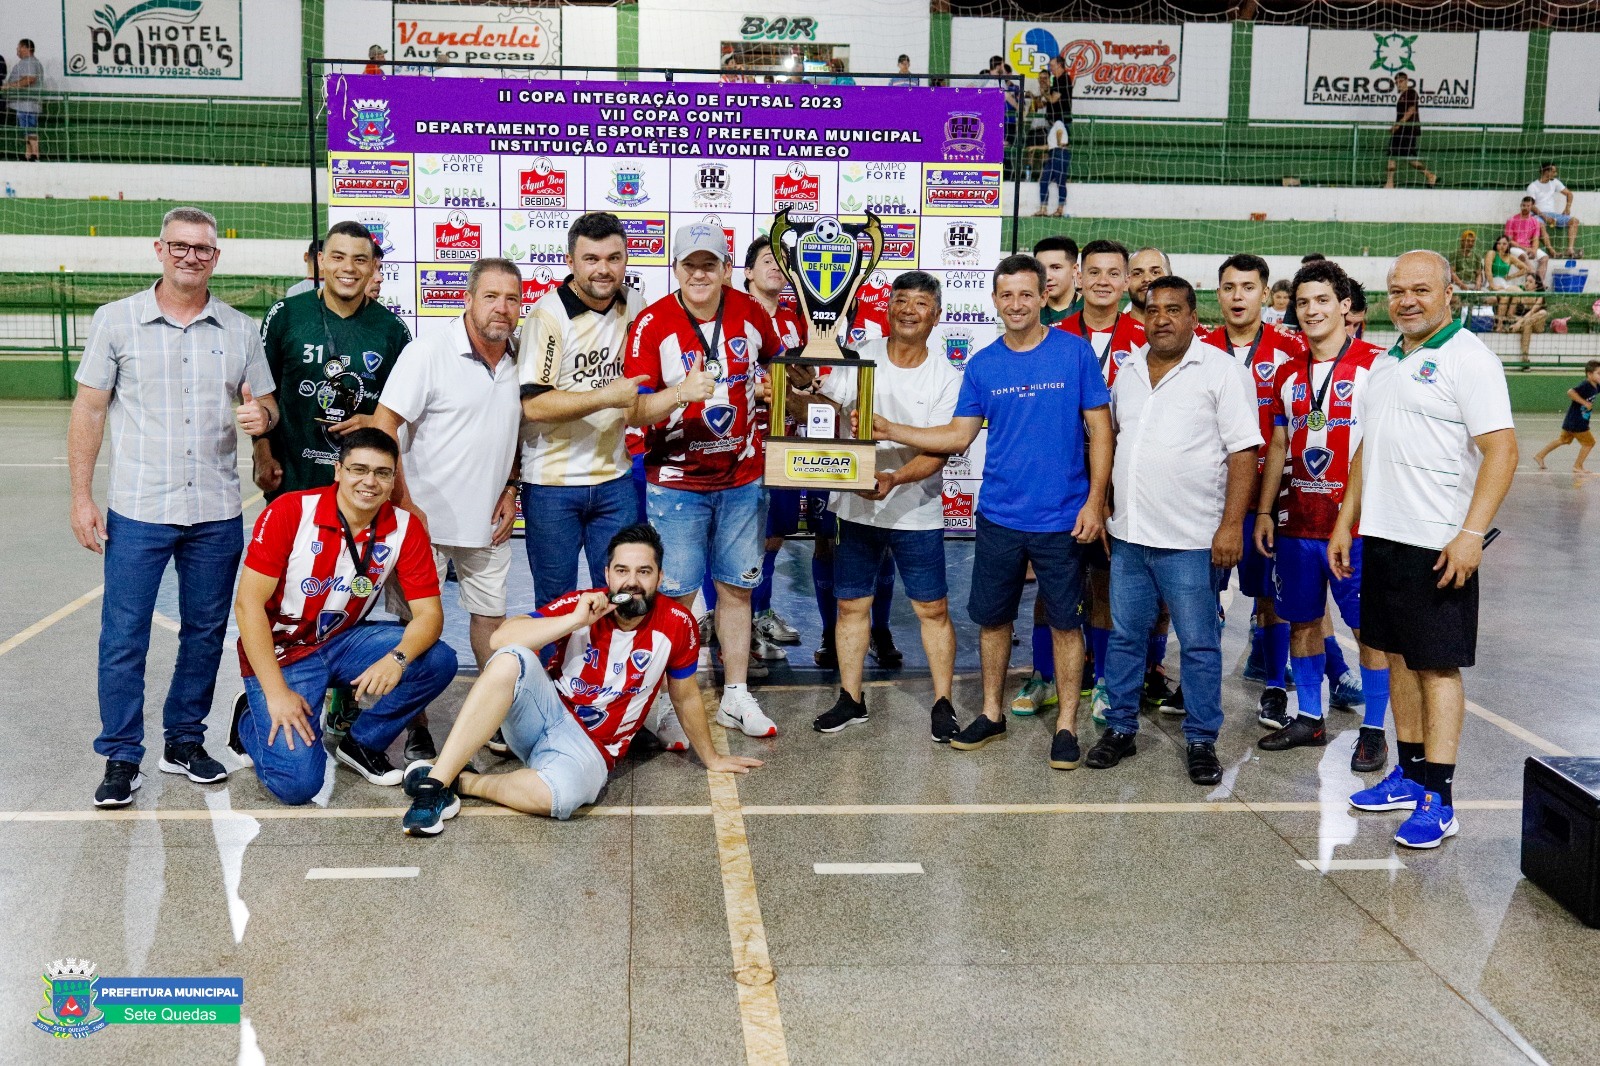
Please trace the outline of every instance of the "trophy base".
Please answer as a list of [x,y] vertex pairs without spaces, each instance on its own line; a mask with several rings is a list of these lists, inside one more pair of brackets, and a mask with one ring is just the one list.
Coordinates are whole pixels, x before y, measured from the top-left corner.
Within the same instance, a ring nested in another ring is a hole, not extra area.
[[766,441],[764,484],[772,488],[862,490],[875,488],[876,443],[850,440],[815,439],[786,436],[771,436]]

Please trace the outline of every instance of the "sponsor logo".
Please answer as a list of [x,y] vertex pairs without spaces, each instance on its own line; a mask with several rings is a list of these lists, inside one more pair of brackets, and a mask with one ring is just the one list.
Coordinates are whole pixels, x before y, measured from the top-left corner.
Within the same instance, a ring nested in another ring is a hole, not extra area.
[[548,208],[563,209],[567,204],[567,173],[563,170],[555,170],[550,160],[542,158],[536,160],[530,169],[519,171],[517,206],[531,209]]
[[389,216],[384,213],[369,213],[359,217],[357,221],[368,230],[381,256],[390,256],[395,251],[394,246],[390,238],[390,223]]
[[243,72],[239,45],[242,35],[242,0],[128,0],[124,3],[95,5],[95,0],[67,0],[61,5],[67,77],[113,77],[203,80],[240,80]]
[[319,642],[324,639],[331,633],[343,625],[347,618],[346,612],[342,611],[327,610],[319,612],[316,630],[316,638]]
[[1322,481],[1333,460],[1333,451],[1320,447],[1309,447],[1304,450],[1303,459],[1306,469],[1314,479]]
[[975,262],[978,256],[978,236],[977,227],[974,223],[963,220],[946,222],[941,258],[946,265],[970,265]]
[[464,310],[468,269],[425,269],[419,273],[419,310]]
[[970,522],[974,513],[974,494],[962,491],[961,486],[946,481],[942,490],[943,513],[946,519],[963,519]]
[[630,271],[625,272],[624,279],[624,284],[630,289],[643,295],[644,290],[644,281],[643,276],[639,271]]
[[791,164],[784,173],[774,175],[772,183],[773,207],[774,213],[788,207],[801,212],[818,212],[821,208],[820,177],[809,174],[803,164],[797,162]]
[[802,40],[815,41],[818,28],[818,20],[804,16],[793,17],[779,16],[770,19],[762,16],[748,15],[742,19],[740,33],[742,39],[748,41],[797,41]]
[[1033,27],[1012,36],[1008,57],[1015,68],[1034,77],[1046,71],[1050,59],[1060,56],[1074,85],[1074,97],[1103,97],[1178,100],[1181,31],[1178,44],[1168,44],[1166,37],[1173,27],[1072,25],[1063,27],[1065,42],[1059,42],[1055,34],[1042,27]]
[[796,480],[829,482],[852,481],[857,478],[858,466],[855,455],[849,452],[813,449],[787,448],[785,452],[785,466],[788,476]]
[[945,331],[944,336],[945,356],[951,364],[959,368],[963,367],[972,353],[973,341],[973,335],[970,331],[962,329],[950,329]]
[[980,114],[966,112],[955,112],[948,117],[945,124],[943,149],[947,156],[968,156],[982,153],[984,149],[984,124]]
[[630,207],[637,206],[648,202],[649,196],[645,188],[644,174],[639,166],[628,164],[620,164],[612,168],[611,188],[604,199],[619,206]]
[[559,285],[559,281],[547,267],[537,265],[531,272],[531,276],[522,280],[522,313],[524,317],[530,313],[535,303],[547,292]]
[[961,291],[987,291],[990,287],[990,276],[981,271],[956,270],[947,273],[944,277],[944,288],[948,291],[954,290]]
[[331,171],[332,193],[336,197],[360,198],[384,200],[406,200],[411,194],[411,164],[408,159],[388,158],[334,158]]
[[999,208],[1001,193],[1001,176],[998,169],[974,169],[954,167],[936,167],[929,170],[926,178],[924,196],[928,208]]
[[461,212],[452,212],[444,222],[435,225],[435,258],[442,262],[473,262],[480,257],[482,250],[482,225],[472,222]]
[[[916,257],[917,224],[913,222],[884,222],[882,226],[883,241],[881,259],[886,262],[913,262]],[[870,237],[863,233],[858,238],[858,242],[863,243],[863,253],[870,255]]]
[[1415,33],[1331,30],[1309,30],[1304,98],[1305,104],[1393,108],[1400,97],[1396,77],[1406,73],[1422,107],[1468,109],[1474,106],[1480,56],[1480,42],[1478,33],[1425,32]]
[[95,1006],[98,977],[96,965],[91,960],[65,959],[50,963],[42,977],[45,984],[44,995],[48,1005],[37,1012],[33,1023],[35,1027],[57,1038],[84,1038],[102,1029],[109,1023],[103,1012]]
[[297,390],[300,396],[309,398],[315,394],[318,384],[310,380],[303,380],[299,385]]
[[695,182],[692,196],[695,204],[703,208],[726,208],[732,205],[731,175],[727,166],[719,162],[707,162],[699,164],[695,173]]
[[[585,704],[575,704],[572,709],[586,729],[592,731],[602,724],[608,716],[608,711]],[[570,680],[570,688],[575,696],[594,694],[594,691],[604,690],[586,683],[579,679],[575,678]]]
[[661,258],[666,254],[667,222],[665,217],[621,219],[625,235],[628,256]]
[[347,133],[347,141],[356,148],[363,151],[379,151],[394,143],[395,135],[390,125],[389,101],[378,99],[352,101],[352,127]]

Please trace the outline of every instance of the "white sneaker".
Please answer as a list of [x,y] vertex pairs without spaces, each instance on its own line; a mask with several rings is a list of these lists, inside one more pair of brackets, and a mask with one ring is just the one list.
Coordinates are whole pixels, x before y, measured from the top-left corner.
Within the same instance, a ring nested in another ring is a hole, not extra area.
[[773,644],[792,645],[800,644],[800,634],[788,623],[772,610],[768,609],[756,615],[753,620],[754,632]]
[[783,661],[787,659],[787,651],[777,643],[753,630],[751,645],[751,658],[766,661]]
[[651,731],[668,751],[677,752],[687,751],[691,746],[670,700],[663,692],[657,698],[646,719],[645,727]]
[[737,728],[746,735],[752,737],[773,737],[778,732],[775,723],[764,714],[754,696],[744,687],[736,689],[727,687],[724,691],[716,718],[718,723],[730,728]]

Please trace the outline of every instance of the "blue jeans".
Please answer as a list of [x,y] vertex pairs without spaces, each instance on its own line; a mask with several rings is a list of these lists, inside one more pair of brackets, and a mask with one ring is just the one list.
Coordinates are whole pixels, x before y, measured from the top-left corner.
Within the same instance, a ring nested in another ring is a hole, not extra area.
[[1166,603],[1181,649],[1181,677],[1186,713],[1182,730],[1188,742],[1216,742],[1222,721],[1221,694],[1221,625],[1218,614],[1219,583],[1227,572],[1212,566],[1210,549],[1183,550],[1154,548],[1112,539],[1110,602],[1113,625],[1107,654],[1106,677],[1110,707],[1106,715],[1109,728],[1126,733],[1136,733],[1146,665],[1147,641],[1155,624],[1161,603]]
[[1070,164],[1070,149],[1050,149],[1047,154],[1039,184],[1041,208],[1047,208],[1050,203],[1049,187],[1053,184],[1059,189],[1058,207],[1064,207],[1066,199],[1066,185]]
[[[349,684],[399,644],[405,626],[399,622],[361,623],[337,634],[304,658],[282,668],[286,683],[305,700],[312,711],[310,725],[317,742],[307,745],[296,735],[293,751],[289,750],[288,729],[280,729],[269,748],[271,720],[263,690],[256,676],[244,678],[250,708],[240,723],[240,737],[254,762],[258,779],[281,801],[292,806],[309,802],[323,787],[327,756],[322,744],[321,708],[330,683]],[[451,683],[459,666],[456,653],[441,640],[405,668],[398,686],[360,714],[350,731],[350,736],[366,747],[381,751],[387,749],[407,724]]]
[[161,581],[169,560],[175,563],[179,586],[179,649],[163,712],[164,737],[167,745],[202,741],[213,698],[235,578],[244,546],[241,517],[186,526],[141,522],[108,511],[104,566],[105,586],[98,656],[98,699],[103,728],[93,747],[104,758],[140,763],[144,755],[144,682],[153,615]]
[[536,603],[542,606],[578,588],[578,555],[581,546],[588,563],[590,581],[587,587],[605,587],[606,550],[612,537],[623,528],[641,521],[637,495],[632,477],[626,475],[594,486],[551,486],[523,483],[521,491],[525,530],[525,547],[534,581]]

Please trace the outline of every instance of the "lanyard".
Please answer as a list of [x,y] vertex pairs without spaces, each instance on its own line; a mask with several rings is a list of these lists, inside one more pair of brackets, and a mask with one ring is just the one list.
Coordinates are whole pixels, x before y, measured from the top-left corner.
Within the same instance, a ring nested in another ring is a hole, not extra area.
[[1326,417],[1323,411],[1323,403],[1336,373],[1338,365],[1350,348],[1354,338],[1347,337],[1339,353],[1333,360],[1328,373],[1320,389],[1312,389],[1315,362],[1308,346],[1307,359],[1307,386],[1312,398],[1312,407],[1307,419],[1307,426],[1314,430],[1321,429],[1326,423]]
[[[1260,325],[1254,339],[1251,344],[1244,363],[1247,368],[1253,369],[1256,354],[1264,336],[1264,325]],[[1228,342],[1229,350],[1233,350],[1235,347],[1227,333],[1226,325],[1223,325],[1223,338]]]
[[688,309],[680,290],[676,295],[677,300],[694,331],[705,358],[704,368],[715,378],[721,379],[721,364],[716,354],[720,349],[720,343],[722,335],[725,294],[720,294],[714,321],[714,329],[709,346],[702,331],[700,322]]
[[[338,515],[345,545],[357,570],[351,584],[352,593],[363,598],[371,594],[373,590],[372,583],[367,574],[373,555],[377,539],[373,525],[368,526],[368,538],[365,545],[364,553],[358,550],[355,538],[341,510]],[[373,520],[374,526],[377,519],[376,513]]]
[[[1103,374],[1111,354],[1114,341],[1119,328],[1122,313],[1119,309],[1108,332],[1108,338],[1104,352],[1099,355],[1099,366]],[[1091,331],[1087,325],[1081,310],[1077,316],[1079,326],[1078,335],[1092,346],[1091,334],[1098,331]]]

